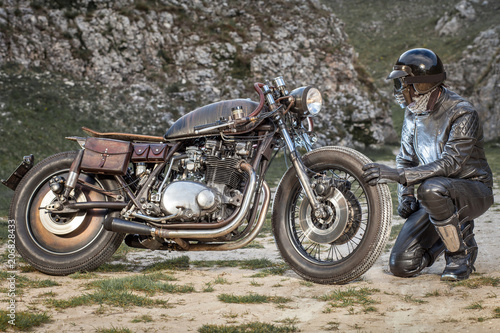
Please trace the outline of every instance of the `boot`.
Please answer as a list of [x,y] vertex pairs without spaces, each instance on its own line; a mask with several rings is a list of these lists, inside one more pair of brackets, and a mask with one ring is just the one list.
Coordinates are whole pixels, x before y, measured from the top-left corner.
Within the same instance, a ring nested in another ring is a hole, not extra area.
[[477,257],[477,244],[475,241],[473,232],[472,232],[474,225],[473,221],[459,221],[459,212],[457,212],[447,219],[442,221],[437,221],[431,220],[446,247],[445,256],[446,262],[446,266],[441,277],[442,281],[456,281],[468,279],[471,273],[475,269],[473,265]]
[[446,281],[458,281],[468,279],[470,275],[475,269],[474,264],[476,260],[478,251],[477,243],[474,238],[473,230],[474,226],[474,220],[463,224],[462,232],[463,238],[466,248],[464,251],[452,253],[445,251],[446,266],[441,277],[441,280]]

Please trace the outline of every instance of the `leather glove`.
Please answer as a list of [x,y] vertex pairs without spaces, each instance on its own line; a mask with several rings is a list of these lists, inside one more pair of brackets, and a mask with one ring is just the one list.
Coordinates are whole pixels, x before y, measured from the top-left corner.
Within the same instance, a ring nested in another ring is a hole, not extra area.
[[402,184],[406,184],[406,180],[404,174],[404,169],[396,169],[382,164],[376,163],[370,163],[363,166],[362,170],[365,171],[362,176],[365,182],[372,186],[374,186],[380,183],[395,182]]
[[398,211],[398,215],[403,218],[406,219],[415,212],[419,209],[419,204],[415,197],[413,196],[404,196],[399,203],[397,211]]

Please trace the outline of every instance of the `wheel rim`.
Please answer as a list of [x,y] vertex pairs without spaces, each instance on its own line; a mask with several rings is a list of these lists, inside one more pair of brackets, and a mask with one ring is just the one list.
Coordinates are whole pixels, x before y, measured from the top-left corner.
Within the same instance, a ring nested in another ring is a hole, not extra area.
[[[75,214],[67,214],[61,215],[52,213],[45,209],[41,209],[41,207],[46,207],[56,201],[56,196],[51,190],[43,197],[39,211],[39,219],[45,229],[54,234],[60,236],[69,234],[81,226],[85,219],[86,213],[85,210]],[[80,192],[76,200],[78,202],[87,202],[86,198],[83,192]]]
[[[103,229],[102,222],[107,214],[107,209],[93,209],[73,214],[66,214],[62,215],[54,214],[50,214],[47,210],[43,208],[55,200],[55,196],[50,189],[49,180],[55,176],[61,176],[68,180],[68,170],[62,170],[62,171],[52,174],[43,180],[31,196],[26,209],[26,219],[30,237],[39,248],[48,253],[59,255],[66,255],[75,253],[84,249],[90,245],[102,234]],[[105,201],[106,197],[99,193],[85,189],[77,185],[73,197],[77,202],[96,201]],[[99,181],[89,175],[81,174],[79,179],[102,188],[104,187]]]
[[359,248],[366,234],[370,209],[365,189],[359,180],[351,173],[342,168],[336,167],[329,167],[315,170],[340,181],[346,181],[350,183],[350,189],[335,189],[334,193],[324,202],[333,210],[334,216],[332,222],[320,225],[314,223],[310,213],[312,209],[300,185],[296,185],[293,190],[291,205],[288,215],[287,232],[294,248],[307,261],[320,265],[336,265],[348,260]]

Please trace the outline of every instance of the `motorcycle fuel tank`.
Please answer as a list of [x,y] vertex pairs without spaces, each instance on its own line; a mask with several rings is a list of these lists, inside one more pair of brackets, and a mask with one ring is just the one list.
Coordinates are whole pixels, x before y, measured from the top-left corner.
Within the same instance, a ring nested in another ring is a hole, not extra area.
[[[171,139],[185,137],[196,136],[194,128],[196,126],[211,124],[216,122],[223,118],[228,119],[232,114],[232,108],[239,106],[242,107],[243,118],[247,116],[257,108],[258,104],[248,99],[235,99],[233,100],[221,101],[201,107],[190,112],[177,120],[167,131],[165,135],[165,139]],[[204,132],[203,136],[210,134],[217,134],[220,132],[216,129],[211,132]]]

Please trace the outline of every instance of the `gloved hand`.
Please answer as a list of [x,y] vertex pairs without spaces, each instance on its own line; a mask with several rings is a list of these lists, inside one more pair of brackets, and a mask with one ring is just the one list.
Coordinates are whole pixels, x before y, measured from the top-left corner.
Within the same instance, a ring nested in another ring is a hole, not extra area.
[[405,219],[407,218],[419,209],[419,204],[415,197],[413,196],[404,196],[400,201],[397,211],[399,216]]
[[363,166],[362,170],[365,171],[362,176],[363,178],[369,185],[374,186],[379,183],[396,182],[401,184],[405,184],[406,180],[404,176],[404,169],[396,169],[382,164],[376,163],[370,163]]

